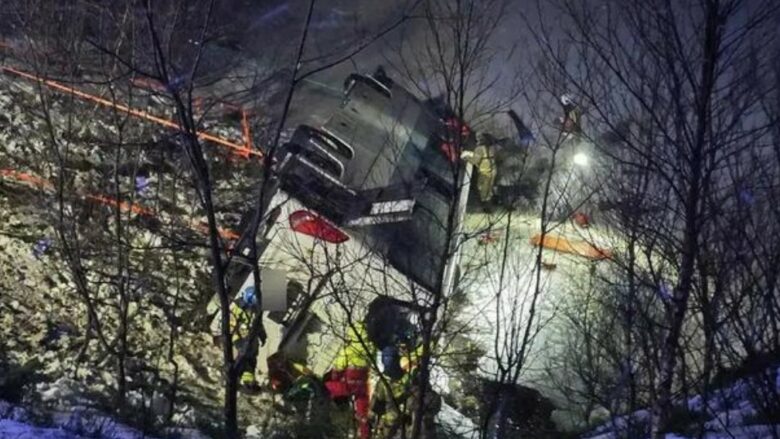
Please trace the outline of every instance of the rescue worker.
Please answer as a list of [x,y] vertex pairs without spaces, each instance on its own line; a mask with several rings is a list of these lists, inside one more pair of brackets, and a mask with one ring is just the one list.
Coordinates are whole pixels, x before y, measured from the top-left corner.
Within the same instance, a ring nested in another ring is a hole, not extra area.
[[560,102],[563,107],[564,115],[561,120],[562,130],[567,136],[572,136],[575,138],[582,133],[581,120],[581,111],[578,105],[575,103],[574,98],[571,94],[565,93],[560,98]]
[[310,381],[314,374],[305,364],[288,359],[282,352],[276,352],[267,358],[268,376],[270,386],[273,391],[278,392],[285,393],[296,387],[296,385]]
[[360,322],[349,326],[345,343],[337,354],[332,370],[325,375],[325,386],[331,398],[338,401],[347,398],[351,398],[354,406],[354,412],[358,427],[358,438],[363,439],[370,439],[369,412],[369,371],[371,360],[375,355],[375,349],[369,340],[364,324]]
[[494,195],[494,189],[497,172],[496,161],[496,151],[495,139],[491,134],[483,133],[478,136],[477,147],[472,151],[465,150],[461,154],[461,158],[475,166],[478,174],[477,184],[480,200],[486,208],[492,202]]
[[411,410],[412,420],[417,411],[418,395],[421,390],[423,384],[426,388],[423,404],[424,406],[422,424],[421,438],[430,439],[434,439],[436,435],[435,418],[442,406],[442,400],[440,395],[434,391],[429,382],[424,383],[420,383],[417,369],[423,355],[423,344],[418,344],[415,349],[405,352],[401,360],[401,366],[409,378],[410,382],[409,410]]
[[416,332],[411,320],[416,307],[413,303],[381,295],[372,300],[369,305],[365,320],[366,331],[369,339],[375,348],[381,352],[381,359],[382,373],[394,379],[398,378],[404,373],[401,367],[401,351],[415,345]]
[[[403,374],[399,376],[383,374],[384,379],[380,379],[375,388],[371,404],[372,423],[374,427],[374,439],[392,439],[403,429],[411,428],[417,411],[419,396],[421,389],[416,369],[422,354],[422,344],[413,349],[403,353],[400,363]],[[432,439],[436,437],[435,417],[442,407],[441,397],[426,383],[426,390],[423,403],[424,404],[421,437]]]
[[239,385],[243,391],[253,393],[260,391],[260,387],[255,378],[255,372],[257,364],[257,358],[259,351],[259,337],[249,337],[253,318],[256,312],[258,302],[254,287],[249,287],[242,291],[237,300],[231,304],[230,324],[232,329],[232,339],[235,350],[240,353],[244,353],[244,359],[241,366],[239,381]]
[[[383,365],[382,376],[375,386],[371,401],[371,416],[374,435],[374,439],[391,439],[403,428],[407,427],[413,413],[411,409],[412,403],[410,398],[412,391],[410,384],[413,370],[416,366],[420,351],[420,348],[411,350],[403,346],[386,347],[382,352]],[[392,356],[387,352],[392,352]]]
[[401,362],[401,357],[399,348],[396,346],[387,346],[381,350],[382,370],[381,370],[383,374],[393,379],[397,379],[404,375],[404,371]]
[[373,439],[389,439],[407,425],[411,413],[407,406],[410,393],[409,384],[409,374],[403,374],[394,377],[384,374],[383,378],[378,381],[373,391],[371,402],[371,412]]
[[[423,401],[421,439],[434,439],[437,437],[436,430],[436,416],[442,408],[442,399],[440,395],[432,389],[430,383],[424,383],[426,389]],[[412,418],[417,414],[417,406],[419,398],[419,393],[422,389],[421,383],[416,382],[416,376],[413,376],[414,381],[411,386],[409,408],[411,410]]]

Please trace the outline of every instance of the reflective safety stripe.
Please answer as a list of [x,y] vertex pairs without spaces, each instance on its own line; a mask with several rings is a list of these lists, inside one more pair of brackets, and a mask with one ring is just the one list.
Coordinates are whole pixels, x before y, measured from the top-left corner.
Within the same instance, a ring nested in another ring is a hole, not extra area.
[[243,384],[250,384],[254,382],[255,381],[255,377],[253,373],[251,372],[243,372],[240,378],[240,383]]

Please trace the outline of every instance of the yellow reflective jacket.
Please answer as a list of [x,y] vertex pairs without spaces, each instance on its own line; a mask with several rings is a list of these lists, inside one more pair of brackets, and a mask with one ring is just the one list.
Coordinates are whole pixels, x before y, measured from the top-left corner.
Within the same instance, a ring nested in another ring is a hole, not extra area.
[[236,302],[231,304],[230,313],[230,325],[232,337],[234,343],[248,336],[251,328],[252,318],[253,314],[251,310],[242,309]]
[[395,381],[388,379],[378,381],[375,386],[371,401],[371,411],[374,416],[378,416],[376,428],[378,438],[384,437],[386,433],[396,421],[401,414],[408,414],[408,410],[410,391],[410,385],[408,373],[400,379]]
[[367,332],[363,323],[356,323],[347,330],[347,337],[345,343],[339,351],[333,365],[333,370],[343,370],[349,367],[358,368],[365,368],[370,366],[375,349],[372,343],[369,341]]
[[492,175],[496,173],[495,155],[495,151],[493,147],[488,145],[478,145],[473,151],[473,155],[464,160],[476,166],[480,175]]

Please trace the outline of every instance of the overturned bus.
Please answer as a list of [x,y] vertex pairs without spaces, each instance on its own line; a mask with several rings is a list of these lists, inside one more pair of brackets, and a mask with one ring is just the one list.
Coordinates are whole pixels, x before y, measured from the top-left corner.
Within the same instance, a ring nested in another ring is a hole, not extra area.
[[[469,128],[440,105],[421,99],[384,77],[354,74],[345,80],[343,101],[321,126],[298,125],[289,141],[275,151],[273,195],[267,207],[266,227],[250,239],[256,239],[261,269],[263,320],[268,339],[259,356],[260,371],[265,371],[266,357],[279,351],[308,365],[318,375],[329,369],[349,325],[364,318],[369,302],[383,295],[409,301],[424,309],[432,294],[452,289],[456,275],[458,242],[468,194],[470,167],[459,159],[458,149],[474,141]],[[250,258],[246,258],[251,243],[245,239],[237,243],[229,270],[229,286],[234,295],[255,285]],[[292,282],[287,287],[282,277]]]

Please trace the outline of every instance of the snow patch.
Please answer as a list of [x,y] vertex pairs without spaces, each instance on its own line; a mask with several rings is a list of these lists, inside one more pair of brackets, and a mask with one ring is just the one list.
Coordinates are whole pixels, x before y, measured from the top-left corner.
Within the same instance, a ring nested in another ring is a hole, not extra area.
[[[28,439],[127,439],[154,438],[135,429],[119,423],[109,416],[81,407],[73,408],[67,411],[58,411],[52,414],[50,426],[38,426],[34,425],[25,409],[0,400],[0,438]],[[183,435],[183,437],[199,437],[195,436]]]
[[[707,415],[703,425],[705,430],[703,439],[754,439],[775,438],[780,436],[780,425],[746,425],[760,413],[750,400],[756,387],[763,384],[755,377],[751,377],[738,380],[724,388],[711,391],[707,398],[697,394],[686,401],[676,400],[676,405],[684,405],[693,413]],[[590,434],[585,436],[589,439],[609,439],[619,437],[614,431],[623,432],[628,426],[627,420],[631,419],[633,424],[639,424],[650,425],[650,413],[646,410],[639,410],[629,415],[619,416],[593,429]],[[689,437],[671,433],[665,436],[666,439],[687,439]],[[780,369],[778,367],[775,392],[780,392]],[[691,429],[695,431],[695,425],[691,425]]]
[[456,437],[460,439],[477,439],[479,436],[479,429],[471,420],[464,416],[451,406],[444,402],[440,411],[437,416],[437,422],[448,434],[453,435],[447,437]]

